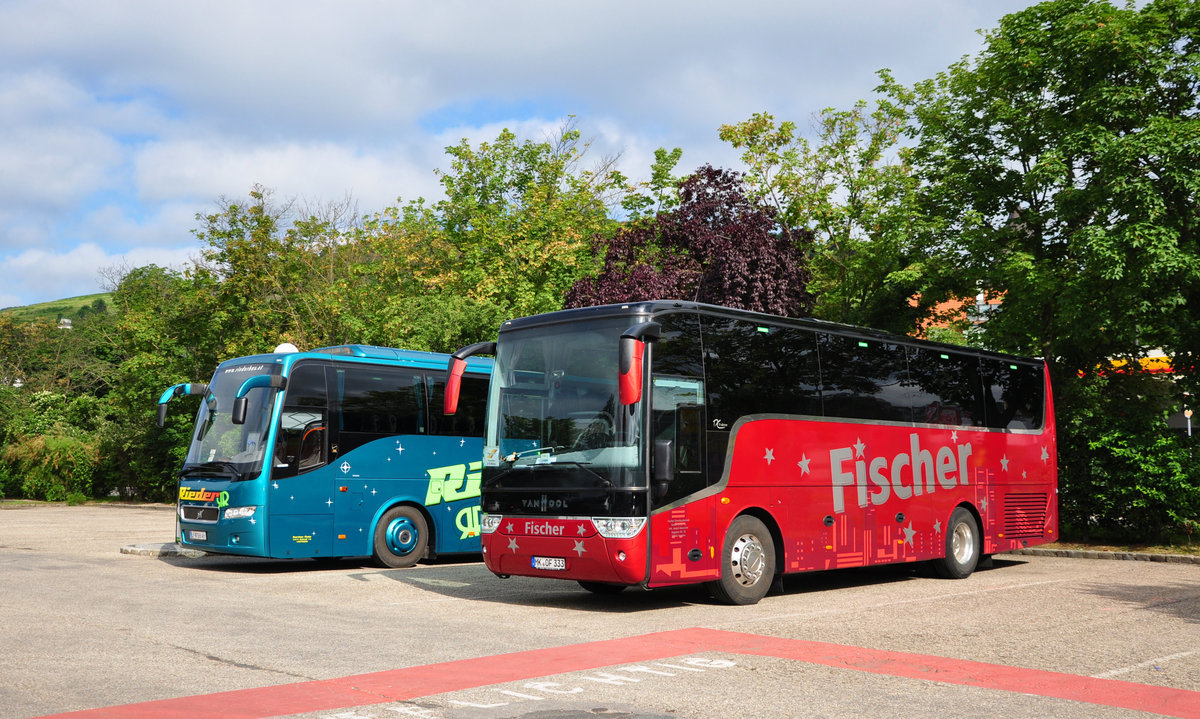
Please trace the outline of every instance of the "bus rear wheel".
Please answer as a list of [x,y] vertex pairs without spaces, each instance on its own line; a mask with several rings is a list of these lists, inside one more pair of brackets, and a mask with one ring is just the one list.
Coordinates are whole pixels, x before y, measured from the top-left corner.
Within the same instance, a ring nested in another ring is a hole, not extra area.
[[375,562],[381,566],[392,568],[405,568],[413,566],[425,555],[429,536],[428,525],[422,513],[414,507],[400,506],[388,510],[383,516],[376,527],[373,546],[373,555]]
[[762,522],[753,516],[741,515],[733,521],[725,537],[722,554],[720,579],[710,584],[710,591],[716,599],[725,603],[739,605],[755,604],[767,594],[774,580],[776,562],[774,542],[770,533]]
[[959,506],[953,512],[947,525],[945,544],[945,556],[932,562],[935,572],[942,578],[960,579],[968,577],[975,569],[981,557],[981,537],[979,527],[972,513]]

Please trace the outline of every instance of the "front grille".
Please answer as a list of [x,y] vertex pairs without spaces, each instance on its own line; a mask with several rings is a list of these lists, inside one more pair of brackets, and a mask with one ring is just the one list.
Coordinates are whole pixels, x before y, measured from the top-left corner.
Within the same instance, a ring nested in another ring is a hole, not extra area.
[[217,523],[219,517],[219,508],[210,506],[186,505],[180,505],[180,515],[183,520],[193,522]]
[[1004,516],[1005,536],[1009,538],[1036,537],[1043,537],[1048,503],[1046,493],[1014,493],[1005,495],[1005,507]]

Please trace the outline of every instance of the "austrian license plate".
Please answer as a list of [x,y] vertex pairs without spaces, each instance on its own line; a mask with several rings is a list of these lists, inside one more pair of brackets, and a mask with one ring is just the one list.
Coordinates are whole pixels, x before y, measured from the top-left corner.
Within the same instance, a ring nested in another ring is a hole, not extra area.
[[207,532],[200,530],[188,530],[188,539],[192,541],[207,541]]
[[566,559],[558,557],[538,557],[536,556],[532,558],[532,568],[538,570],[566,570]]

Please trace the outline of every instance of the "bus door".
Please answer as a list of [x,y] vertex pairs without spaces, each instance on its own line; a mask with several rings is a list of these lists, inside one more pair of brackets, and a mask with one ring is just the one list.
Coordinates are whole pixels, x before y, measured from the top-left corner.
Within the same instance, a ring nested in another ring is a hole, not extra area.
[[679,313],[660,316],[661,338],[651,348],[652,371],[649,398],[650,483],[652,508],[649,585],[656,586],[713,579],[719,576],[720,541],[715,538],[715,505],[709,487],[720,479],[721,473],[708,471],[705,453],[706,397],[698,319],[693,313]]
[[427,413],[424,398],[424,380],[420,371],[412,368],[360,363],[332,367],[331,376],[334,398],[331,471],[331,491],[335,545],[342,555],[371,554],[374,512],[384,503],[402,502],[421,503],[425,499],[428,480],[421,458],[437,454],[426,436]]
[[330,476],[329,459],[331,455],[326,367],[320,362],[300,362],[293,369],[288,379],[284,402],[276,432],[268,492],[269,556],[284,558],[327,556],[333,554],[333,510],[334,500]]

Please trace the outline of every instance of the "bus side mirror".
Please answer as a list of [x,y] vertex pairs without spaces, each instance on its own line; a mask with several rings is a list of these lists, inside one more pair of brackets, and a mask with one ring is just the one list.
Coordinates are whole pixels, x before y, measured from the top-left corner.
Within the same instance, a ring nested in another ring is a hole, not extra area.
[[167,407],[167,403],[173,398],[185,395],[204,395],[208,390],[208,384],[204,383],[181,383],[173,386],[167,389],[161,396],[158,402],[157,415],[157,426],[160,428],[164,427]]
[[669,485],[675,474],[674,459],[674,449],[673,442],[668,439],[656,439],[654,446],[654,469],[653,476],[655,497],[660,498],[665,496]]
[[487,354],[496,355],[496,342],[480,342],[460,349],[452,355],[448,366],[443,405],[443,414],[448,415],[454,415],[457,410],[461,388],[462,377],[467,365],[466,359],[476,354]]
[[621,404],[627,406],[637,403],[642,397],[643,375],[643,362],[645,343],[658,340],[661,336],[661,325],[655,322],[645,322],[631,327],[622,334],[619,341],[618,380],[619,397]]
[[256,375],[245,380],[236,392],[231,414],[231,422],[236,425],[245,424],[248,408],[248,402],[246,395],[253,389],[267,387],[280,390],[285,389],[287,385],[287,379],[279,375]]
[[639,339],[622,335],[620,339],[619,354],[619,398],[622,405],[631,405],[640,401],[642,393],[643,375],[643,362],[645,343]]
[[245,423],[248,410],[248,398],[243,396],[235,399],[231,413],[231,422],[236,425],[241,425]]

